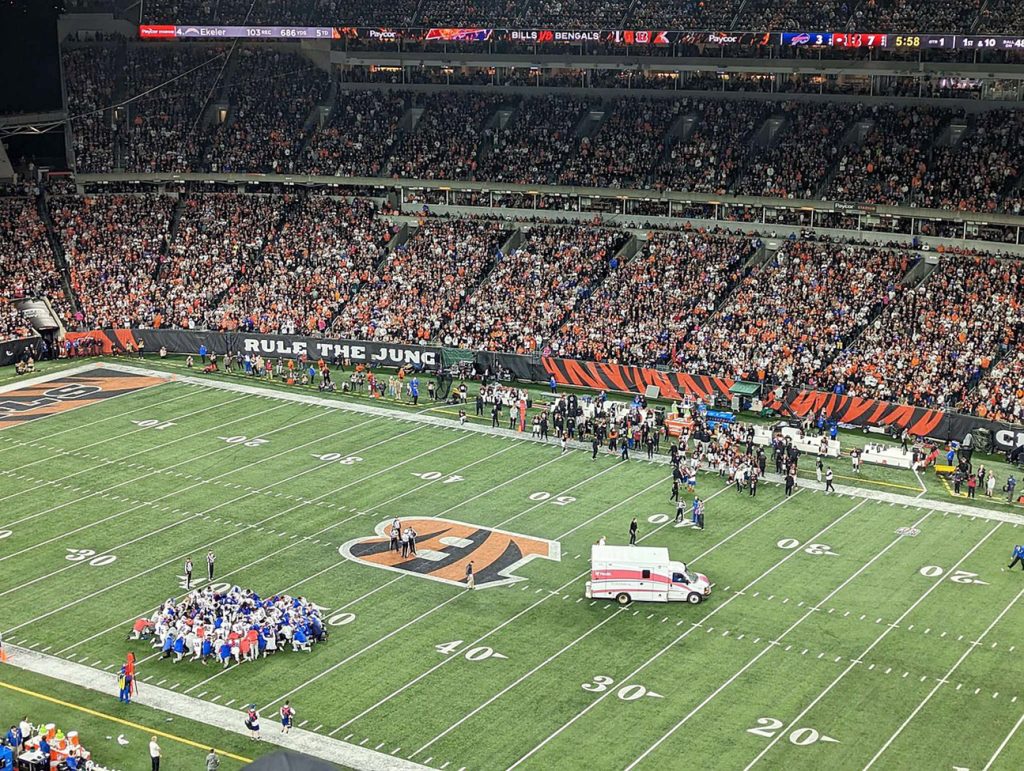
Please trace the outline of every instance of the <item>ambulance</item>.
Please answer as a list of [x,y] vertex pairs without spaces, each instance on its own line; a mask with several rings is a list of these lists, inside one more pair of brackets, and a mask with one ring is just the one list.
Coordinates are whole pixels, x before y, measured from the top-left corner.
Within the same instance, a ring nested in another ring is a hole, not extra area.
[[586,598],[591,599],[615,599],[621,606],[633,601],[650,601],[659,602],[682,601],[697,605],[711,594],[711,584],[706,576],[688,569],[684,563],[670,560],[668,549],[664,547],[652,547],[593,545],[591,559],[591,580],[586,583]]

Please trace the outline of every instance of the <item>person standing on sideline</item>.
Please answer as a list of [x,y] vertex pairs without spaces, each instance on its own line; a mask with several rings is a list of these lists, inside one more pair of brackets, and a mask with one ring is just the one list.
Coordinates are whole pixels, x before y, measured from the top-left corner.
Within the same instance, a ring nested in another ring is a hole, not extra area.
[[677,501],[675,520],[676,523],[679,523],[683,521],[684,513],[684,505],[682,501]]
[[1011,503],[1013,502],[1014,491],[1016,484],[1016,479],[1011,473],[1008,477],[1006,485],[1007,495],[1007,501]]
[[205,344],[200,344],[198,352],[202,363],[204,365],[206,364],[206,360],[207,350]]
[[997,483],[995,472],[989,471],[986,477],[986,496],[989,498],[993,498],[994,491]]
[[246,728],[251,732],[251,740],[256,741],[260,741],[259,715],[254,704],[250,704],[247,710],[245,721]]
[[595,460],[597,457],[599,449],[599,442],[596,433],[592,438],[591,442],[592,450],[592,460]]
[[499,427],[500,410],[500,406],[496,401],[491,410],[491,427],[495,428]]
[[673,474],[672,491],[670,496],[670,500],[679,501],[679,479]]
[[835,492],[835,489],[833,485],[833,471],[828,466],[825,475],[825,492]]
[[467,564],[465,573],[466,577],[466,587],[471,590],[475,588],[475,580],[473,568],[473,561],[471,561]]
[[967,484],[967,495],[969,499],[976,499],[976,489],[978,485],[978,480],[976,475],[973,474],[968,477]]
[[119,702],[130,703],[130,687],[127,674],[126,667],[122,665],[118,678]]
[[638,523],[636,517],[633,517],[629,526],[629,545],[635,545],[637,541]]
[[189,591],[191,590],[192,575],[193,569],[193,563],[191,557],[187,557],[185,561],[184,566],[186,582],[186,590]]
[[554,375],[551,375],[549,379],[549,386],[551,394],[555,394],[557,390],[557,384]]
[[816,478],[818,483],[822,483],[823,475],[824,465],[821,457],[819,456],[816,461],[815,470],[816,468]]
[[214,748],[210,748],[209,754],[206,757],[206,771],[218,771],[220,763],[220,760]]
[[1010,564],[1008,565],[1008,569],[1012,569],[1016,564],[1020,563],[1023,571],[1024,569],[1024,545],[1015,545],[1011,555],[1012,559]]
[[287,699],[280,710],[282,729],[282,733],[288,734],[292,725],[295,711],[290,705],[289,701]]
[[563,432],[560,439],[560,443],[561,449],[560,454],[565,454],[568,448],[567,445],[567,434]]
[[695,511],[695,517],[694,522],[695,526],[702,530],[704,529],[704,513],[705,509],[704,502],[699,497],[695,497],[694,503]]
[[624,437],[622,442],[620,459],[628,461],[629,459],[628,442]]
[[151,759],[151,765],[152,771],[159,771],[161,755],[161,749],[157,741],[157,737],[153,735],[149,743],[149,751]]
[[787,470],[785,478],[785,494],[787,498],[793,493],[795,482],[794,472],[792,468]]
[[757,467],[751,469],[749,477],[749,493],[750,497],[756,497],[759,473]]
[[206,556],[206,559],[208,567],[208,581],[211,582],[214,580],[215,568],[215,561],[216,557],[213,551],[209,550]]
[[1024,570],[1024,544],[1018,544],[1014,549],[1013,554],[1009,555],[1011,556],[1010,564],[1006,566],[1008,570],[1013,570],[1015,565],[1019,562],[1021,563],[1021,570]]

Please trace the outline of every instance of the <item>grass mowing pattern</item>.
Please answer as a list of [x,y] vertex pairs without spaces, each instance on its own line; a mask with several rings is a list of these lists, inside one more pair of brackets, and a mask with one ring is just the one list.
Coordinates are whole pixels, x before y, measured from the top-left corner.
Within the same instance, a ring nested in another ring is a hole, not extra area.
[[[720,488],[717,477],[701,476],[698,491],[709,500],[705,532],[674,527],[657,515],[671,514],[665,467],[574,452],[375,417],[171,383],[0,433],[0,531],[0,598],[5,639],[106,670],[121,663],[127,645],[138,653],[142,686],[159,684],[223,706],[256,702],[272,711],[288,696],[309,729],[439,768],[627,767],[662,768],[681,761],[741,769],[756,758],[765,766],[861,768],[892,738],[877,768],[954,765],[981,769],[1010,735],[992,767],[1008,767],[1024,750],[1024,739],[1010,734],[1024,710],[1024,688],[1019,687],[1022,572],[1003,572],[1011,546],[1022,538],[1016,526],[804,491],[787,502],[772,484],[753,498]],[[210,543],[218,555],[218,579],[272,593],[302,593],[340,617],[329,642],[306,654],[285,653],[231,669],[151,659],[148,644],[124,642],[132,621],[176,593],[183,558],[191,553],[199,569]],[[472,592],[346,561],[337,554],[340,543],[373,534],[374,524],[394,516],[443,517],[560,541],[562,561],[535,560],[519,570],[520,584]],[[644,544],[667,545],[675,558],[690,559],[718,585],[703,606],[636,604],[626,609],[582,599],[590,545],[602,536],[623,543],[631,516],[639,516]],[[133,419],[174,422],[166,429],[140,429]],[[463,477],[456,482],[422,480],[426,471]],[[914,525],[921,534],[898,539],[896,529]],[[900,727],[944,677],[912,721]],[[53,682],[48,690],[59,697],[68,686]]]

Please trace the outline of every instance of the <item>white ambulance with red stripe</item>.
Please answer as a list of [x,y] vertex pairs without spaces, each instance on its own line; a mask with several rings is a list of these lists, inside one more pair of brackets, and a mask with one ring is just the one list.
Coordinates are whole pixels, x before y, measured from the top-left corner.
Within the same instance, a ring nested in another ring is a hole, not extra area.
[[659,602],[682,601],[697,605],[711,594],[711,584],[706,576],[688,569],[684,563],[670,560],[667,547],[655,547],[593,545],[591,579],[586,584],[586,597],[590,599],[614,599],[622,606],[632,601],[652,601]]

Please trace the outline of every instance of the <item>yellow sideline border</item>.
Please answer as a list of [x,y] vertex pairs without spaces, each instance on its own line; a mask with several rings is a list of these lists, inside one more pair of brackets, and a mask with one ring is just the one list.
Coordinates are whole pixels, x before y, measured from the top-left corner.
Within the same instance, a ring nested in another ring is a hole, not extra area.
[[[210,749],[209,745],[199,743],[161,730],[120,718],[79,705],[71,703],[43,694],[11,684],[0,681],[0,688],[4,688],[70,709],[85,713],[91,716],[122,725],[205,751]],[[219,755],[247,764],[252,763],[252,759],[217,749]]]

